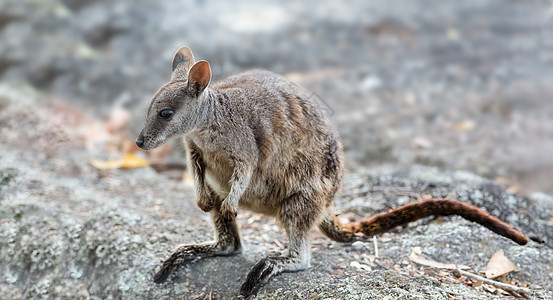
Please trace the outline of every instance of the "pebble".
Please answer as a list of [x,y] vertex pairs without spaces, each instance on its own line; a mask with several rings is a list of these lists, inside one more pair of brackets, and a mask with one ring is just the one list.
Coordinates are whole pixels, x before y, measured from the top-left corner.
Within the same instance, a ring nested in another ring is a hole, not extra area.
[[352,244],[352,248],[356,250],[359,250],[366,249],[366,243],[365,243],[361,241],[357,241],[353,243]]

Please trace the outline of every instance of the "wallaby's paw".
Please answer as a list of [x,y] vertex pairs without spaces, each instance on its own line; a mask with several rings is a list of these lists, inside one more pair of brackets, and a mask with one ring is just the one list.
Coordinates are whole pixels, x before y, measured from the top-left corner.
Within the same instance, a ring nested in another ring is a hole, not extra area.
[[214,207],[214,203],[208,200],[203,199],[203,200],[198,199],[197,204],[200,209],[205,212],[210,212]]

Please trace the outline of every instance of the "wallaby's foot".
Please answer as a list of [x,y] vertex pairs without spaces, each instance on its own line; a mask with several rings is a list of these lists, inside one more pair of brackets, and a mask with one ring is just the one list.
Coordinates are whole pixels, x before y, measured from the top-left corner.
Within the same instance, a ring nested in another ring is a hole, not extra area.
[[169,276],[174,270],[178,265],[175,262],[175,256],[173,253],[168,259],[163,262],[161,269],[154,274],[154,278],[153,279],[155,283],[159,284],[163,283],[167,280]]
[[236,247],[223,246],[219,244],[202,244],[200,245],[185,245],[179,246],[175,252],[170,257],[164,261],[160,270],[155,273],[154,278],[154,282],[159,284],[165,282],[173,271],[179,266],[188,262],[198,259],[215,256],[224,256],[237,254],[241,252],[241,247],[235,248]]
[[246,299],[252,295],[257,289],[265,283],[273,276],[286,271],[290,272],[303,270],[309,268],[309,260],[307,260],[303,257],[298,257],[280,256],[278,257],[268,257],[261,260],[251,269],[241,286],[239,296]]

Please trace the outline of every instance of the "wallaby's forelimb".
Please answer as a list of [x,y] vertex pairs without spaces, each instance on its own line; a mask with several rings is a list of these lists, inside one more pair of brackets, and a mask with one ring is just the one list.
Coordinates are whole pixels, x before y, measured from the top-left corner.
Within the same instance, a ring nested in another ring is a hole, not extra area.
[[212,210],[215,204],[214,196],[205,182],[205,169],[206,165],[204,160],[202,156],[202,152],[196,144],[189,140],[187,146],[189,150],[188,161],[188,165],[190,169],[192,175],[194,179],[194,185],[197,197],[197,203],[199,208],[206,212],[208,212]]
[[236,162],[235,164],[233,173],[230,182],[230,191],[226,198],[222,201],[221,206],[221,213],[223,218],[228,219],[234,219],[236,216],[238,211],[239,201],[244,192],[247,188],[250,182],[253,172],[252,168],[248,164],[240,162]]

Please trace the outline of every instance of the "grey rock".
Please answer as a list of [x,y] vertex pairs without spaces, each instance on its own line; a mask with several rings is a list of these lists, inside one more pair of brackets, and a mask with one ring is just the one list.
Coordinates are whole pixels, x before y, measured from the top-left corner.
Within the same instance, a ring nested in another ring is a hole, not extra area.
[[[270,218],[261,218],[270,225],[252,228],[246,221],[251,215],[245,212],[239,215],[246,250],[238,256],[212,258],[190,263],[178,269],[165,284],[155,285],[151,275],[178,244],[203,242],[213,239],[208,216],[195,207],[194,191],[149,169],[98,171],[87,164],[90,154],[80,147],[60,147],[48,155],[37,155],[38,148],[27,146],[38,137],[52,136],[51,127],[30,107],[12,100],[22,94],[14,91],[1,111],[4,124],[0,138],[0,286],[0,294],[7,298],[28,298],[175,299],[234,298],[245,274],[256,261],[271,253],[280,251],[270,241],[286,242],[277,230],[266,230],[272,228]],[[521,284],[529,284],[533,291],[532,298],[553,297],[553,251],[550,219],[553,213],[543,202],[507,193],[504,188],[474,174],[445,171],[416,165],[408,168],[376,170],[352,173],[346,177],[344,195],[336,199],[336,208],[346,208],[351,199],[364,199],[369,204],[375,199],[379,206],[365,205],[351,212],[359,219],[413,200],[396,196],[408,190],[415,194],[450,195],[482,206],[492,213],[506,218],[525,233],[533,234],[546,242],[520,246],[477,225],[456,217],[422,220],[377,237],[380,263],[373,262],[374,249],[363,242],[343,245],[330,241],[318,233],[314,232],[312,268],[304,271],[279,275],[262,287],[254,299],[370,299],[421,298],[446,299],[451,295],[462,298],[499,299],[504,297],[458,284],[443,283],[436,279],[434,274],[408,262],[407,257],[414,247],[420,247],[425,255],[442,262],[470,265],[476,273],[483,271],[488,259],[501,248],[519,269],[508,277]],[[22,110],[15,121],[6,117]]]
[[[103,116],[121,95],[128,94],[132,100],[126,104],[137,116],[129,133],[135,135],[143,117],[143,108],[156,89],[168,78],[171,55],[184,44],[192,47],[199,58],[210,60],[215,80],[249,68],[263,68],[294,77],[298,82],[318,94],[323,102],[334,112],[333,117],[342,134],[351,167],[377,167],[384,164],[405,165],[416,163],[457,170],[461,169],[490,178],[498,176],[518,179],[528,191],[553,192],[548,178],[553,175],[552,144],[552,107],[547,100],[552,92],[552,45],[547,37],[553,35],[550,3],[546,1],[505,2],[500,0],[443,1],[433,0],[422,5],[412,1],[378,2],[354,1],[342,6],[330,1],[304,1],[300,4],[288,1],[238,1],[232,5],[209,1],[152,1],[4,0],[0,6],[0,81],[29,82],[41,90],[72,102]],[[428,141],[430,147],[415,149],[410,146],[415,139]]]

